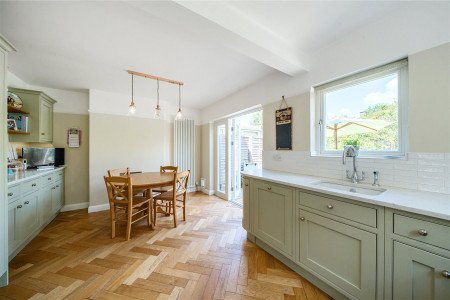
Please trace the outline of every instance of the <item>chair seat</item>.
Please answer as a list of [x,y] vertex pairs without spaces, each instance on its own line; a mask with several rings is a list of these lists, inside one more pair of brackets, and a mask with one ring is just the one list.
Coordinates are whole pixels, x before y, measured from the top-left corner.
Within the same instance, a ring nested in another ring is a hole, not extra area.
[[155,189],[152,189],[153,192],[162,193],[164,193],[169,191],[173,188],[169,187],[159,187]]
[[[171,190],[167,192],[165,192],[160,194],[153,198],[156,200],[165,200],[169,201],[173,199],[173,191]],[[178,196],[176,197],[183,195],[181,194],[175,196]]]
[[[150,202],[150,199],[146,197],[140,196],[134,196],[133,198],[133,202],[132,207],[134,208],[139,207],[146,203]],[[128,206],[128,204],[125,200],[122,204],[121,201],[114,201],[114,204],[118,206]]]

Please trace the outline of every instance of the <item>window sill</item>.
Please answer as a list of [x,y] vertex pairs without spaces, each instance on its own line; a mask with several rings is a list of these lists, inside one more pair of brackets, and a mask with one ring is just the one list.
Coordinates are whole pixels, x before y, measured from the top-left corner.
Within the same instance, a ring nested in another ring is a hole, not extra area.
[[[408,156],[405,154],[392,155],[386,154],[375,155],[373,154],[360,154],[359,153],[358,158],[369,159],[377,159],[398,160],[408,160]],[[341,158],[342,156],[342,152],[330,153],[319,153],[311,150],[310,155],[311,157],[315,157],[334,158]]]

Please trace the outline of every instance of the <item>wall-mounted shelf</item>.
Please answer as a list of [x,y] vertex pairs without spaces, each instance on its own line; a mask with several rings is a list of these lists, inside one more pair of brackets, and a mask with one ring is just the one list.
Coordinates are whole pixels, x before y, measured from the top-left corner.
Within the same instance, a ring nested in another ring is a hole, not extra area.
[[7,106],[7,112],[10,113],[17,113],[26,114],[30,114],[30,112],[17,108],[11,106]]
[[8,134],[15,134],[24,135],[28,135],[32,133],[28,132],[24,132],[16,130],[8,130]]

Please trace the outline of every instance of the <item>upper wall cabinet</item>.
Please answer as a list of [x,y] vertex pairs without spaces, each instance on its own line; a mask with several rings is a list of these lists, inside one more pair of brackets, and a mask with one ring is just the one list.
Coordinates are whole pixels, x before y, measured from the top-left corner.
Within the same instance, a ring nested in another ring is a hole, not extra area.
[[18,134],[10,133],[10,141],[15,142],[52,142],[53,138],[53,106],[56,101],[44,93],[39,91],[21,89],[13,88],[9,88],[9,91],[18,95],[23,100],[23,110],[29,112],[28,116],[28,130],[29,134]]

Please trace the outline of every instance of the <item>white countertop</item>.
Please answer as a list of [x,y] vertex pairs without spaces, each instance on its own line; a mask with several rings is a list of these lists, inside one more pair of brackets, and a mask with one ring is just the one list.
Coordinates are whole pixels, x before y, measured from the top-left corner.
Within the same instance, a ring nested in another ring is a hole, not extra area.
[[[241,172],[244,177],[250,177],[264,180],[312,191],[319,192],[363,202],[382,206],[406,211],[442,219],[450,221],[450,195],[437,193],[427,192],[389,187],[382,187],[387,190],[379,195],[369,195],[359,194],[318,186],[312,183],[322,180],[330,182],[338,182],[348,184],[352,183],[317,177],[263,169],[261,170],[253,170]],[[372,188],[372,185],[359,184],[356,186],[363,187]]]
[[19,171],[13,173],[15,174],[11,175],[8,175],[8,186],[19,183],[23,181],[51,173],[61,169],[65,169],[65,166],[58,166],[60,167],[56,167],[53,169],[45,170],[29,169],[25,171]]

